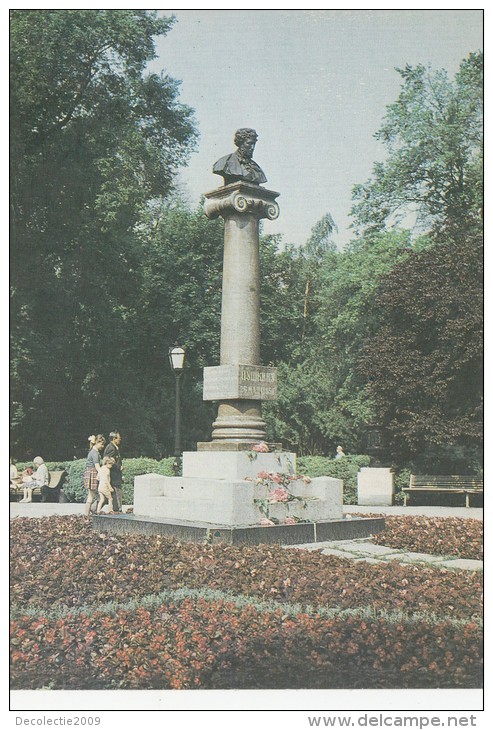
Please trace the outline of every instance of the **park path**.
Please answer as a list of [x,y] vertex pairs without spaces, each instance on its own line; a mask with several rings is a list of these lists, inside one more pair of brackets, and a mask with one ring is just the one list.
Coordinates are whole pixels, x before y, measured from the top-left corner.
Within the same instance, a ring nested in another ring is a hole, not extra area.
[[371,563],[388,563],[392,561],[397,561],[401,564],[418,564],[422,566],[429,565],[446,569],[476,571],[483,569],[483,561],[441,556],[415,552],[398,550],[390,547],[374,544],[366,538],[351,540],[331,541],[290,546],[283,547],[310,550],[316,550],[325,555],[330,555],[353,560],[357,562],[365,561]]

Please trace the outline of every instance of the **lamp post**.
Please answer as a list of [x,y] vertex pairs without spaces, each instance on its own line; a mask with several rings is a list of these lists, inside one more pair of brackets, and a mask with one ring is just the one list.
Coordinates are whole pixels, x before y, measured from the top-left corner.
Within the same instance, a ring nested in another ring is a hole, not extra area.
[[175,442],[173,470],[176,476],[180,475],[181,467],[181,444],[180,395],[180,381],[184,366],[185,351],[175,342],[174,346],[169,348],[168,356],[171,368],[175,376]]

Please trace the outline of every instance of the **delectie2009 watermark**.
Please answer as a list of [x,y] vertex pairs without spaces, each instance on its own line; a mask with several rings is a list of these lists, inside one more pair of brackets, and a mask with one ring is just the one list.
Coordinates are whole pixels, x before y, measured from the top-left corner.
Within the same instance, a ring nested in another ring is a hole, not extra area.
[[49,717],[45,716],[34,718],[24,718],[16,715],[15,720],[16,726],[90,726],[98,726],[101,722],[101,718],[98,716],[82,716],[66,717],[62,716],[56,717]]

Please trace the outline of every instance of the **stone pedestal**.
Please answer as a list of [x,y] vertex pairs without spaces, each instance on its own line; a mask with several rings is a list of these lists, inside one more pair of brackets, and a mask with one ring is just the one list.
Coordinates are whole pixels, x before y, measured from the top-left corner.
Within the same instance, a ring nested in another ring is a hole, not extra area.
[[259,259],[259,220],[263,218],[274,220],[279,216],[279,207],[275,200],[280,194],[246,182],[235,182],[206,194],[205,213],[210,218],[223,217],[225,222],[222,292],[220,366],[204,369],[204,400],[218,401],[218,415],[213,425],[212,438],[213,442],[243,442],[248,443],[265,440],[266,433],[261,411],[261,401],[277,398],[276,369],[260,366],[260,282]]
[[358,505],[391,506],[393,503],[394,491],[394,475],[389,468],[373,468],[367,467],[360,470],[357,481],[358,497]]
[[[259,474],[271,473],[296,477],[296,455],[292,453],[219,452],[185,452],[183,456],[183,477],[168,477],[154,474],[137,476],[134,483],[134,511],[136,515],[169,520],[205,523],[214,526],[242,527],[260,525],[267,512],[282,524],[289,517],[296,520],[316,522],[333,519],[342,519],[342,481],[328,477],[320,477],[307,482],[302,479],[292,479],[289,483],[289,491],[295,499],[285,502],[271,501],[270,496],[276,487],[276,483],[257,483],[256,479]],[[258,505],[263,502],[263,511]]]

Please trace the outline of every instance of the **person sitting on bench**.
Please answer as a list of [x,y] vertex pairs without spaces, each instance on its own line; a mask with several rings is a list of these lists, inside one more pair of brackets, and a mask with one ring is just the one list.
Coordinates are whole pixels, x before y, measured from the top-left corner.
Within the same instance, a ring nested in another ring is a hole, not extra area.
[[49,483],[49,473],[42,457],[38,456],[33,459],[33,464],[37,467],[36,471],[29,481],[24,481],[24,498],[19,502],[32,502],[33,489],[38,486],[41,488],[41,492],[43,495],[43,488],[46,488]]

